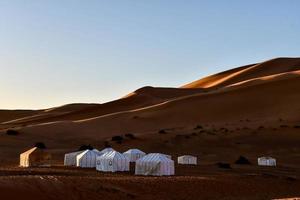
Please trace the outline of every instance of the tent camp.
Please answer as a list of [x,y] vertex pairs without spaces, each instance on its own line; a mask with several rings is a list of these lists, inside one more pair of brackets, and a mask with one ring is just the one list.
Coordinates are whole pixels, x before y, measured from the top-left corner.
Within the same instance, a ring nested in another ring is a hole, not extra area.
[[123,155],[124,155],[131,161],[129,162],[134,162],[139,159],[146,155],[146,153],[138,149],[129,149],[129,150],[123,153]]
[[20,166],[23,167],[43,167],[50,166],[51,164],[51,154],[45,150],[35,147],[25,152],[20,155]]
[[81,153],[76,156],[76,165],[77,167],[88,168],[95,168],[96,166],[96,157],[101,154],[96,151],[92,150],[85,150],[85,151]]
[[276,166],[276,159],[275,159],[271,157],[262,157],[258,158],[258,165],[261,166]]
[[120,153],[116,151],[110,151],[98,157],[97,156],[96,169],[96,170],[101,171],[109,172],[124,171],[129,171],[129,160],[127,157]]
[[193,165],[197,165],[197,157],[189,155],[184,155],[179,157],[178,158],[178,164]]
[[64,165],[67,166],[76,166],[76,159],[77,155],[78,155],[84,151],[76,151],[78,152],[73,152],[65,154],[64,159]]
[[170,175],[174,175],[175,173],[174,165],[174,161],[168,158],[163,154],[157,153],[150,153],[136,161],[135,170],[135,174],[138,175],[148,175],[157,176]]

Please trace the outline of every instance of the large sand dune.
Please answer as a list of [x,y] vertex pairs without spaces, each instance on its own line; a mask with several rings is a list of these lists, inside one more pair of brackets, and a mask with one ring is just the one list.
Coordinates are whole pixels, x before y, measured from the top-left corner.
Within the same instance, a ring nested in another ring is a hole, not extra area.
[[247,80],[264,76],[273,75],[280,73],[289,72],[291,71],[300,70],[300,58],[278,58],[270,60],[261,63],[253,64],[237,68],[223,72],[210,76],[204,78],[182,86],[182,88],[208,88],[221,87]]

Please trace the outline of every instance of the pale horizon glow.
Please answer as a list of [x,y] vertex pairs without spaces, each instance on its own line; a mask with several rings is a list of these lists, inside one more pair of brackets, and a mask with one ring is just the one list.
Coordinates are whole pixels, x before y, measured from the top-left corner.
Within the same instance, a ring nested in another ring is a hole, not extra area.
[[298,10],[300,6],[300,0],[257,0],[249,1],[233,0],[229,1],[211,0],[193,0],[189,1],[171,0],[139,0],[84,1],[70,0],[47,0],[43,1],[33,0],[24,1],[18,0],[5,0],[0,2],[0,109],[41,109],[59,106],[71,103],[102,103],[120,98],[137,89],[144,86],[167,87],[178,87],[211,74],[217,73],[231,68],[279,57],[300,57],[300,14]]

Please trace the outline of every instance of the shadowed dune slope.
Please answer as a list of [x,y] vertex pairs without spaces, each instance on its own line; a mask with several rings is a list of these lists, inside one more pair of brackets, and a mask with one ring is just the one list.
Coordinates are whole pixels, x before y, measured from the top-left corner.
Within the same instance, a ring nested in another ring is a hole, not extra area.
[[174,88],[164,88],[144,87],[139,89],[123,98],[110,102],[102,104],[71,104],[56,108],[48,109],[44,112],[31,116],[7,122],[6,124],[18,125],[23,124],[27,125],[57,121],[62,121],[77,120],[91,118],[96,117],[107,114],[129,110],[141,108],[147,106],[153,105],[170,99],[202,92],[206,90],[195,88],[188,89]]
[[79,137],[98,138],[111,136],[113,134],[128,132],[135,132],[139,133],[167,128],[182,127],[194,125],[201,123],[210,123],[214,124],[223,123],[237,123],[242,119],[247,119],[253,122],[257,122],[262,123],[266,122],[271,123],[277,123],[278,119],[282,118],[288,121],[295,121],[299,119],[300,115],[300,93],[296,92],[300,85],[300,71],[285,73],[250,80],[228,87],[219,89],[208,93],[198,94],[182,97],[167,101],[156,105],[134,110],[105,115],[100,117],[72,122],[64,122],[45,124],[25,128],[24,131],[33,134],[42,134],[51,137],[51,135],[56,137],[61,134],[72,137]]
[[12,120],[25,117],[27,116],[31,116],[40,112],[41,111],[27,110],[0,110],[0,123],[3,122]]
[[210,76],[204,78],[182,86],[182,88],[211,88],[228,86],[228,85],[255,78],[287,72],[298,70],[300,70],[300,58],[278,58],[270,60],[261,63],[249,65],[237,68],[223,72]]

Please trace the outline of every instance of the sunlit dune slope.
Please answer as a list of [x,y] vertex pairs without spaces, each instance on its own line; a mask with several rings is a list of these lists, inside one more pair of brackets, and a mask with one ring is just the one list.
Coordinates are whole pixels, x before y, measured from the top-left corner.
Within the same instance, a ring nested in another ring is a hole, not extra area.
[[182,86],[182,88],[209,88],[222,87],[239,82],[247,80],[264,76],[272,75],[280,73],[293,71],[300,70],[300,58],[277,58],[275,59],[269,60],[261,63],[249,65],[237,68],[206,77],[204,78]]

